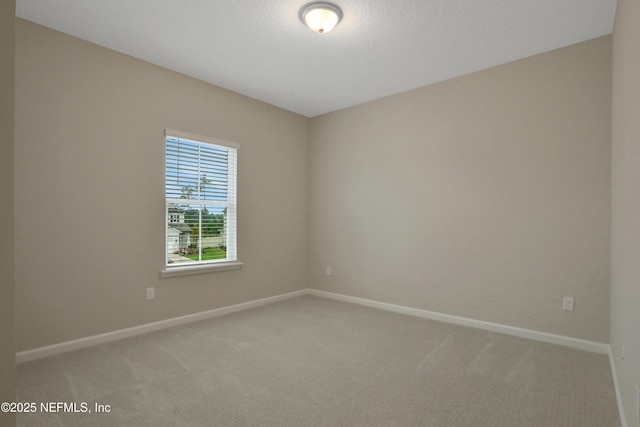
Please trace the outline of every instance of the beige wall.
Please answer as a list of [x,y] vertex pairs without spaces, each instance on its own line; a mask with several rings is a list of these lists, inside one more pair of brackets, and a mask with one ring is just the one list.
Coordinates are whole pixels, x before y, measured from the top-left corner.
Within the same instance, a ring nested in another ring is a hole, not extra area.
[[[310,261],[311,287],[375,300],[606,343],[609,332],[610,124],[610,37],[603,37],[311,119],[311,232]],[[575,296],[575,312],[561,310],[562,296]],[[325,266],[332,266],[332,277],[325,276]]]
[[[308,122],[306,118],[19,19],[16,26],[16,141],[15,153],[16,233],[16,332],[19,351],[307,288],[307,152]],[[170,128],[239,142],[239,258],[246,263],[242,270],[159,280],[164,260],[164,128]],[[146,287],[156,287],[156,300],[146,301]]]
[[[14,150],[14,45],[15,1],[0,1],[0,54],[2,58],[0,65],[0,127],[3,132],[3,136],[0,140],[1,147],[0,164],[0,219],[0,271],[2,275],[0,282],[0,402],[15,401],[15,345],[14,322],[14,223],[14,180],[13,176],[14,166],[13,154]],[[14,425],[16,420],[13,416],[0,413],[0,425]]]
[[[640,2],[633,0],[619,0],[617,4],[613,41],[612,157],[612,269],[611,292],[611,343],[628,425],[638,427],[640,423],[636,414],[636,385],[640,385],[640,202],[638,195],[640,191],[640,51],[637,44],[640,39]],[[622,359],[623,345],[626,353]]]
[[[604,37],[308,120],[271,106],[18,19],[16,47],[16,211],[16,319],[18,351],[310,287],[471,318],[603,342],[609,338],[610,135],[611,37]],[[163,131],[166,127],[240,142],[239,257],[246,262],[244,270],[159,280],[163,259]],[[560,308],[563,295],[576,297],[576,310],[568,313]],[[156,287],[156,300],[145,301],[145,287]],[[331,278],[324,275],[326,265],[334,268]]]

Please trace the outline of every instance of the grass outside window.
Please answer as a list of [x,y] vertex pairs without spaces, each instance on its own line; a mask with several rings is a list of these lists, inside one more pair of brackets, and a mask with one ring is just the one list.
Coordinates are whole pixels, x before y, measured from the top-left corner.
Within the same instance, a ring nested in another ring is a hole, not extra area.
[[196,261],[203,260],[201,261],[207,260],[226,259],[226,251],[220,248],[211,247],[213,248],[202,248],[202,257],[200,260],[198,253],[185,255],[184,256],[192,260]]

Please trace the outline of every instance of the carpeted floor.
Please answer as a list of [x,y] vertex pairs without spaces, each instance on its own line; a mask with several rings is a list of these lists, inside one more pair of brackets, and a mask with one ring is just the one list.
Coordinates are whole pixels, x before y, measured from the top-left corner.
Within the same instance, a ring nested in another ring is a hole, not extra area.
[[[376,426],[495,427],[620,427],[608,356],[449,324],[308,296],[220,317],[18,365],[18,402],[37,402],[38,413],[18,415],[18,426],[182,426]],[[84,401],[91,413],[41,413],[40,402],[75,402],[80,412]],[[110,413],[95,413],[95,403],[109,405]]]

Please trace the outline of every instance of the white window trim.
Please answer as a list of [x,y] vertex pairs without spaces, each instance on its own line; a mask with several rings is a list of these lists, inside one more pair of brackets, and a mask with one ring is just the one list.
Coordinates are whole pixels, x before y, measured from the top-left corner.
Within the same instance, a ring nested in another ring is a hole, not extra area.
[[203,142],[235,149],[238,150],[240,149],[240,144],[233,142],[201,135],[186,132],[170,129],[165,129],[165,137],[170,136],[178,138],[187,139],[192,141]]
[[[238,259],[231,261],[225,261],[202,264],[191,264],[184,266],[176,266],[166,267],[160,271],[160,279],[167,278],[208,273],[220,272],[224,271],[237,270],[243,267],[244,263]],[[234,142],[192,133],[165,128],[165,140],[167,136],[203,142],[235,149],[236,151],[240,149],[240,144]],[[165,238],[165,258],[166,256],[166,236]],[[167,222],[168,218],[165,218],[165,223]],[[237,245],[237,234],[235,244]]]
[[203,265],[175,266],[169,269],[160,270],[160,278],[166,278],[177,277],[182,276],[200,274],[217,272],[242,269],[244,263],[240,261],[229,261],[231,262],[210,263]]

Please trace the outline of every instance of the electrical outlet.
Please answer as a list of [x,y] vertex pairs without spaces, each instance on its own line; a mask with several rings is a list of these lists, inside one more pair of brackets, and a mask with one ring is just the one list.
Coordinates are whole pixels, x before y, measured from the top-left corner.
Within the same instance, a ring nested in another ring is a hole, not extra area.
[[326,269],[326,276],[331,276],[332,274],[332,268],[329,266],[327,266]]
[[626,349],[625,345],[622,346],[621,359],[624,360],[626,356]]
[[146,289],[146,292],[147,300],[151,300],[155,298],[155,291],[154,287],[150,287]]
[[574,309],[574,298],[565,296],[564,298],[563,296],[563,310],[573,311]]

